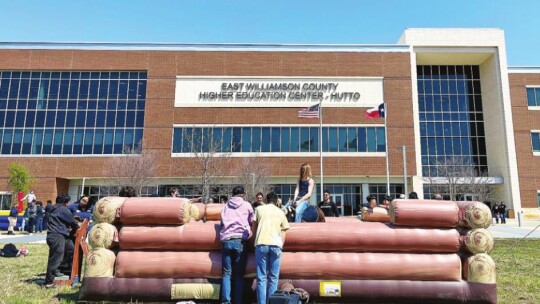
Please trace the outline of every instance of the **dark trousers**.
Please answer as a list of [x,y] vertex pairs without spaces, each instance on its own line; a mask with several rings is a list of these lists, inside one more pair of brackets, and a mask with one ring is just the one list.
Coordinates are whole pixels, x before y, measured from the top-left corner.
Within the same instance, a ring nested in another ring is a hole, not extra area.
[[59,269],[64,270],[71,270],[71,265],[73,257],[73,242],[67,237],[63,235],[55,233],[49,233],[47,236],[46,241],[49,247],[49,252],[46,276],[45,280],[45,284],[50,284],[54,282],[55,274]]
[[34,227],[36,222],[36,218],[29,218],[28,221],[28,230],[26,230],[30,233],[33,233],[34,231]]
[[49,216],[47,215],[45,215],[43,221],[43,230],[48,230],[48,222]]
[[36,226],[35,231],[41,233],[43,230],[43,217],[37,217],[36,220]]
[[47,236],[46,241],[49,247],[49,252],[47,268],[45,280],[45,284],[52,284],[54,281],[55,273],[62,262],[64,258],[65,246],[66,241],[66,237],[62,235],[54,233],[49,233]]

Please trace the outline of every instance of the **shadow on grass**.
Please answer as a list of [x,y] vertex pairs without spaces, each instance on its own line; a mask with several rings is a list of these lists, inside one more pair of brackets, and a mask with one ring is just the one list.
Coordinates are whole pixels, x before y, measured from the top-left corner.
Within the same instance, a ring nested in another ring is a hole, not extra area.
[[79,289],[77,288],[78,289],[74,289],[70,292],[66,292],[60,293],[57,294],[57,298],[63,303],[74,303],[78,302],[79,296]]

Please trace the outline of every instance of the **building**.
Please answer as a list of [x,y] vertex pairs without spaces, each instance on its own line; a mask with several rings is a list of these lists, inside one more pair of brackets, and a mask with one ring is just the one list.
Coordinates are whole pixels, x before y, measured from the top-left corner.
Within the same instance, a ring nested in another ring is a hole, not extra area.
[[[157,154],[158,170],[152,175],[152,183],[142,188],[142,195],[164,195],[171,186],[180,186],[183,196],[195,195],[197,182],[192,170],[194,160],[193,147],[226,156],[231,168],[244,168],[219,179],[223,186],[209,189],[217,194],[226,194],[227,185],[238,182],[240,176],[251,178],[254,188],[260,174],[254,172],[261,166],[267,169],[266,183],[286,199],[293,195],[300,164],[311,163],[318,186],[313,202],[321,197],[319,143],[322,137],[324,188],[332,191],[344,214],[355,214],[369,194],[384,195],[387,191],[387,157],[391,195],[413,191],[428,198],[443,180],[437,170],[440,161],[454,156],[482,174],[494,201],[505,201],[508,207],[529,217],[540,218],[540,68],[507,67],[504,31],[496,29],[406,29],[396,45],[280,45],[117,43],[0,43],[0,168],[7,168],[11,162],[19,162],[29,168],[36,181],[33,187],[39,199],[52,199],[57,193],[69,193],[73,198],[84,192],[96,197],[114,194],[119,190],[112,184],[111,162],[124,156],[126,147],[135,147],[142,142],[142,151]],[[298,118],[298,111],[315,104],[322,99],[322,134],[318,119]],[[366,110],[384,103],[386,119],[365,118]],[[0,191],[8,198],[7,170],[0,171]],[[459,199],[480,199],[476,193],[455,193]]]

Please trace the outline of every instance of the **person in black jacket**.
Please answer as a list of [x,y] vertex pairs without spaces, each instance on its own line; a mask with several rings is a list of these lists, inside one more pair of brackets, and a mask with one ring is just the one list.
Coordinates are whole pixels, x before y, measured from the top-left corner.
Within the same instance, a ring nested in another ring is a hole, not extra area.
[[54,206],[51,200],[47,200],[47,204],[44,209],[45,213],[43,223],[43,228],[44,230],[48,230],[48,221],[50,214],[54,208]]
[[339,213],[336,205],[335,202],[331,201],[330,194],[329,190],[325,190],[323,194],[323,201],[319,202],[318,206],[323,212],[326,218],[327,217],[339,217]]
[[49,252],[46,276],[44,286],[47,288],[53,288],[57,285],[54,284],[54,279],[58,274],[58,269],[63,266],[64,269],[68,269],[72,261],[73,249],[73,244],[70,239],[70,231],[73,229],[78,229],[79,224],[75,219],[72,213],[66,205],[70,201],[70,197],[66,195],[61,195],[56,198],[56,206],[49,216],[48,227],[49,229],[47,235],[46,241],[49,247]]

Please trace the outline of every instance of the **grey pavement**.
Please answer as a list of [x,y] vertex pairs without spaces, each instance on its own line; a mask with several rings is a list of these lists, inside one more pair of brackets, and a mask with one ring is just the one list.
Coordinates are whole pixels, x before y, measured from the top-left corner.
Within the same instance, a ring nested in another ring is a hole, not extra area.
[[[488,229],[494,238],[522,238],[529,234],[526,238],[540,238],[540,220],[522,220],[520,227],[517,219],[507,219],[507,224],[492,224]],[[0,243],[46,243],[46,233],[29,235],[23,232],[18,232],[14,235],[7,235],[7,231],[0,231]]]

